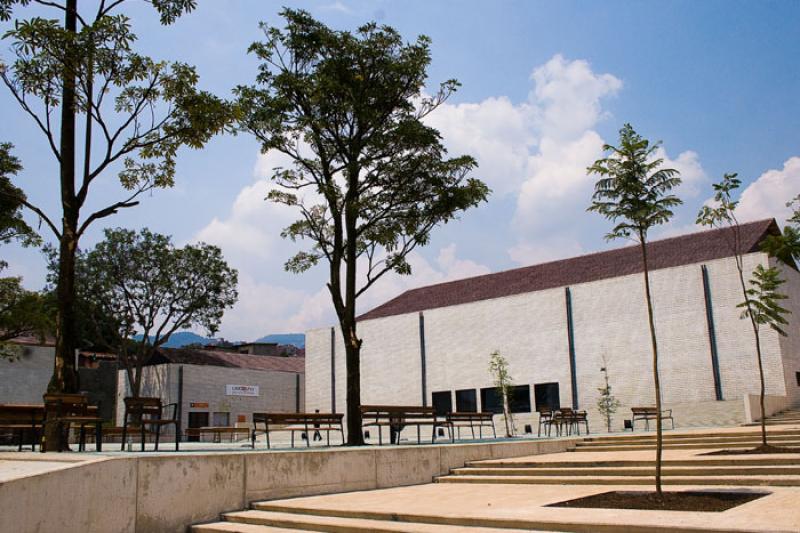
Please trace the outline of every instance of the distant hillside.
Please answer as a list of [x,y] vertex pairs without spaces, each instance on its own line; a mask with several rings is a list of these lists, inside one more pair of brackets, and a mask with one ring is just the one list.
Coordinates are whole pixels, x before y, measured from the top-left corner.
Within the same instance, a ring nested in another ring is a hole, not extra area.
[[[178,348],[192,344],[199,344],[204,345],[211,344],[215,344],[219,341],[214,338],[210,338],[202,336],[190,331],[180,331],[172,334],[167,342],[162,346],[169,348]],[[139,341],[142,337],[142,335],[136,335],[134,338]]]
[[[220,339],[205,337],[190,331],[180,331],[171,335],[169,341],[162,346],[170,348],[178,348],[192,344],[207,345],[220,343]],[[276,343],[280,345],[292,345],[301,348],[305,348],[305,335],[301,333],[291,333],[289,334],[271,334],[260,338],[253,342]],[[138,340],[142,338],[141,334],[133,337]],[[237,341],[233,344],[242,344],[242,341]]]
[[256,342],[276,343],[280,345],[292,345],[301,348],[305,348],[305,335],[301,333],[293,333],[289,334],[271,334],[260,338],[255,341]]

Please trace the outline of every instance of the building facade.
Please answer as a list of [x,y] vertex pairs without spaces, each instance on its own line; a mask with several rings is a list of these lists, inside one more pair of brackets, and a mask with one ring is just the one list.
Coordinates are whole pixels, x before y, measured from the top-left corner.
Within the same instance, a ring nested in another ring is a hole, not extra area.
[[[304,358],[243,354],[233,352],[183,348],[179,349],[160,349],[143,370],[141,397],[161,397],[163,404],[178,403],[178,414],[183,428],[215,426],[250,426],[253,412],[303,412],[305,403],[304,382]],[[125,371],[119,371],[118,378],[117,422],[121,425],[124,414],[124,397],[131,394]]]
[[[512,405],[517,433],[537,432],[537,409],[567,407],[587,410],[593,432],[606,426],[596,407],[606,368],[613,395],[622,403],[612,422],[613,430],[622,429],[632,406],[654,406],[652,358],[639,248],[628,247],[411,290],[359,317],[358,332],[363,341],[361,354],[362,400],[364,404],[432,405],[441,411],[501,410],[488,368],[490,354],[497,350],[507,359],[515,386]],[[742,292],[730,246],[732,230],[712,230],[656,241],[648,245],[656,328],[658,340],[663,404],[672,409],[677,427],[738,424],[747,420],[759,388],[754,336],[748,321],[741,319]],[[772,219],[742,225],[741,236],[747,277],[757,264],[779,266],[785,279],[786,307],[791,310],[786,338],[767,328],[761,331],[768,401],[773,410],[800,403],[800,275],[793,265],[783,265],[759,251],[763,238],[780,230]],[[335,327],[307,332],[306,350],[307,408],[345,412],[346,372],[341,334]]]

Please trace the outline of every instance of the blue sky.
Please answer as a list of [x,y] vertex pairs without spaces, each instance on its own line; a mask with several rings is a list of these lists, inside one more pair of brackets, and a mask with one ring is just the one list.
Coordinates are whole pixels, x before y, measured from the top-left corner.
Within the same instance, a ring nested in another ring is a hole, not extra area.
[[[693,214],[711,195],[711,183],[727,172],[739,172],[746,188],[741,206],[743,218],[786,217],[784,203],[800,190],[800,2],[467,2],[323,0],[297,3],[334,28],[351,29],[370,19],[396,27],[409,41],[421,33],[432,37],[431,87],[448,78],[458,78],[463,88],[429,119],[441,132],[452,154],[472,153],[481,165],[476,173],[495,191],[488,203],[436,231],[431,244],[413,257],[414,275],[383,279],[360,303],[363,311],[408,288],[618,246],[602,241],[608,224],[597,215],[585,213],[594,181],[583,170],[600,155],[603,142],[613,142],[622,123],[629,122],[645,137],[662,140],[667,161],[681,171],[686,182],[679,192],[686,203],[663,235],[695,230]],[[234,339],[252,339],[268,333],[304,330],[333,322],[323,267],[301,275],[286,274],[281,266],[297,247],[280,240],[279,230],[293,219],[291,211],[264,202],[270,168],[282,161],[271,154],[260,156],[257,142],[245,136],[215,138],[204,150],[181,153],[175,189],[152,192],[135,208],[103,221],[106,226],[143,227],[173,235],[178,244],[201,240],[220,245],[231,263],[240,270],[240,303],[224,318],[221,335]],[[147,4],[132,0],[129,9],[140,50],[161,59],[186,61],[197,66],[203,88],[228,96],[232,87],[253,81],[257,63],[245,50],[259,35],[258,20],[278,25],[281,3],[264,0],[204,0],[196,11],[169,27],[161,27]],[[0,141],[14,142],[25,169],[16,182],[49,213],[58,212],[55,168],[41,137],[4,89],[0,93]],[[6,245],[1,252],[14,275],[23,275],[28,288],[41,288],[45,264],[39,252]],[[92,205],[119,198],[120,190],[110,172],[93,192]],[[97,224],[82,243],[90,247],[99,237],[104,224]],[[9,60],[8,42],[0,43],[0,58]]]

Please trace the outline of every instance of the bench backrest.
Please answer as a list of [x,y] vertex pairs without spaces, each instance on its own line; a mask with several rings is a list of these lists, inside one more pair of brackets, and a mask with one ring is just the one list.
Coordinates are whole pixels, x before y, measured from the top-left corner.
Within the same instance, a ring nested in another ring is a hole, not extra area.
[[446,416],[448,421],[489,421],[493,420],[494,413],[488,412],[449,412]]
[[655,415],[657,412],[656,407],[631,407],[632,414],[637,415],[635,414],[640,414]]
[[139,419],[145,416],[155,419],[161,419],[162,415],[163,406],[160,398],[156,397],[127,397],[124,399],[125,407],[125,418]]
[[42,406],[24,405],[0,405],[0,425],[7,424],[27,424],[40,423],[44,415],[44,410]]
[[363,421],[377,423],[399,421],[410,423],[414,421],[433,421],[437,420],[437,416],[433,407],[412,406],[390,405],[361,405],[361,412]]
[[46,416],[82,416],[87,415],[89,410],[88,397],[83,394],[53,393],[48,393],[43,395]]
[[344,414],[332,413],[253,413],[253,423],[274,424],[284,424],[288,425],[293,424],[341,424]]

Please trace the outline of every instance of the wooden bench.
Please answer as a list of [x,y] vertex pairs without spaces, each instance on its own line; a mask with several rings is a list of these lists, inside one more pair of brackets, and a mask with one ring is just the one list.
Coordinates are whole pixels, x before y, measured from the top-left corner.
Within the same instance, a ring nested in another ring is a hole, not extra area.
[[[139,429],[141,443],[141,450],[145,451],[145,438],[147,427],[153,428],[155,432],[154,448],[157,452],[162,427],[173,425],[175,429],[175,450],[178,452],[181,434],[180,427],[180,422],[177,417],[178,404],[174,403],[163,405],[160,398],[156,397],[124,397],[125,409],[123,419],[123,425],[121,449],[124,451],[128,429]],[[171,408],[170,416],[166,419],[163,412],[167,408]]]
[[[327,445],[330,446],[330,431],[336,431],[340,432],[344,446],[343,414],[331,413],[253,413],[253,427],[251,435],[252,448],[255,448],[256,438],[259,433],[265,434],[268,450],[270,446],[270,432],[279,431],[291,431],[291,446],[294,447],[294,440],[295,432],[304,433],[307,447],[311,446],[312,433],[326,431]],[[263,424],[263,429],[259,429],[258,424]]]
[[494,424],[493,417],[494,413],[488,412],[450,412],[446,414],[446,423],[450,429],[451,442],[455,442],[455,433],[454,428],[458,433],[458,437],[460,440],[460,427],[470,427],[473,440],[475,437],[475,428],[477,425],[479,432],[479,438],[482,438],[482,427],[491,427],[494,438],[497,438],[496,431]]
[[40,404],[0,404],[0,430],[16,433],[18,444],[18,451],[21,451],[24,443],[24,435],[27,431],[31,436],[31,450],[34,451],[42,427],[42,423],[44,416],[44,406]]
[[400,434],[406,425],[417,426],[418,443],[421,443],[420,427],[424,425],[432,426],[432,436],[431,443],[435,442],[436,436],[436,428],[441,427],[449,427],[446,420],[439,420],[432,407],[385,405],[362,405],[360,409],[362,416],[362,427],[377,426],[379,433],[379,445],[382,444],[382,428],[387,426],[390,430],[390,442],[394,442],[396,435],[396,441],[399,445]]
[[57,425],[57,433],[64,442],[56,443],[55,450],[66,449],[70,425],[74,425],[79,428],[79,451],[85,450],[85,426],[94,426],[96,447],[96,451],[102,451],[102,427],[103,419],[97,415],[97,407],[89,405],[87,396],[83,394],[49,393],[43,396],[45,413],[43,425],[52,423]]
[[[632,416],[631,425],[631,430],[635,431],[635,422],[638,420],[644,420],[645,422],[646,430],[649,430],[649,421],[658,419],[658,412],[656,407],[631,407]],[[669,419],[671,423],[671,428],[674,429],[674,420],[672,416],[672,409],[661,410],[660,418],[663,420]]]
[[196,437],[201,440],[204,434],[212,434],[212,442],[219,443],[222,441],[222,435],[225,434],[229,435],[230,442],[234,442],[234,437],[238,434],[242,434],[246,440],[250,435],[250,429],[245,427],[219,426],[206,426],[208,427],[192,428],[185,429],[185,437]]

